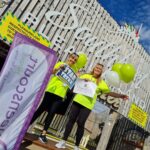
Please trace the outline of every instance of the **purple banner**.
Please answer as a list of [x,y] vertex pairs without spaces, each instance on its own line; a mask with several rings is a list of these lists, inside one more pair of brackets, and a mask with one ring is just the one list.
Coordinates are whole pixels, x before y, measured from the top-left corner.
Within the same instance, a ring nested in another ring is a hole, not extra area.
[[53,68],[55,64],[57,59],[55,51],[52,50],[40,44],[35,41],[28,38],[21,34],[17,33],[14,39],[10,49],[9,54],[7,58],[1,73],[0,76],[0,149],[9,150],[18,150],[24,136],[26,132],[32,117],[41,99],[47,84]]

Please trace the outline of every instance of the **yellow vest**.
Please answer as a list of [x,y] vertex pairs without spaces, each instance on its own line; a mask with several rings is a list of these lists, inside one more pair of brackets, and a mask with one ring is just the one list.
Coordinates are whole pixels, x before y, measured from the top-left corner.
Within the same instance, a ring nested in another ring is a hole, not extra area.
[[[101,80],[97,86],[96,92],[94,96],[94,98],[93,98],[86,96],[85,96],[81,94],[76,94],[74,98],[74,101],[91,110],[92,110],[96,102],[97,96],[100,92],[105,93],[109,93],[110,91],[109,87],[108,86],[105,82],[104,80]],[[90,74],[85,74],[79,77],[82,79],[87,79],[95,83],[96,83],[97,80]]]
[[[49,92],[59,96],[63,98],[65,97],[68,89],[68,86],[64,83],[55,75],[53,75],[51,79],[50,79],[46,89],[46,92]],[[60,67],[60,65],[65,64],[67,63],[62,62],[58,62],[54,67],[54,69],[56,69]]]

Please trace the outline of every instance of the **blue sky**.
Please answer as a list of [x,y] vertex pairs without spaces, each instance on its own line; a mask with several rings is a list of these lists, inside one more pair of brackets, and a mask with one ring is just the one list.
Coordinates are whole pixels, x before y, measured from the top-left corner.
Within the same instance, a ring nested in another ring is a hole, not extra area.
[[140,34],[140,38],[139,42],[142,44],[146,51],[150,54],[150,0],[98,0],[100,3],[108,12],[119,24],[122,24],[126,22],[128,24],[134,25],[137,29],[139,28],[142,23],[142,26]]

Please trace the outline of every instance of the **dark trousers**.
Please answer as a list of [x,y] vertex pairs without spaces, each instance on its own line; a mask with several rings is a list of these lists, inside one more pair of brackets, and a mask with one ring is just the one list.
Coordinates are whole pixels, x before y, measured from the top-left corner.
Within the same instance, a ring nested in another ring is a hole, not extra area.
[[51,123],[54,116],[57,111],[62,105],[63,108],[63,103],[62,98],[54,94],[47,92],[46,92],[44,96],[43,100],[39,107],[34,114],[32,120],[31,119],[31,124],[45,111],[49,112],[48,113],[47,117],[45,119],[44,130],[47,131],[49,127],[50,123]]
[[83,106],[75,102],[73,102],[70,112],[68,123],[67,123],[63,139],[64,140],[66,141],[72,129],[75,122],[77,121],[77,125],[78,125],[76,133],[76,141],[75,145],[78,146],[79,146],[79,145],[84,133],[84,126],[87,119],[91,111],[92,110],[90,110]]

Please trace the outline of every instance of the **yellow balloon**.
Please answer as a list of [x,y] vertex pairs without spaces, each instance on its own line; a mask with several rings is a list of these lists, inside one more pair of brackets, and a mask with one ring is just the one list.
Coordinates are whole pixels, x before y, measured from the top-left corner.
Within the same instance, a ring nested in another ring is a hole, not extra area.
[[87,60],[87,58],[86,54],[82,53],[81,54],[80,52],[79,57],[76,64],[77,68],[79,69],[83,68],[86,64]]
[[116,73],[118,74],[120,79],[122,79],[120,70],[123,65],[124,64],[119,63],[115,63],[112,67],[112,71],[118,72]]
[[131,82],[133,80],[136,73],[136,70],[132,64],[123,64],[123,65],[120,70],[121,76],[123,81],[127,83]]

